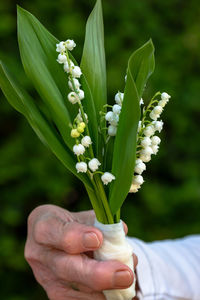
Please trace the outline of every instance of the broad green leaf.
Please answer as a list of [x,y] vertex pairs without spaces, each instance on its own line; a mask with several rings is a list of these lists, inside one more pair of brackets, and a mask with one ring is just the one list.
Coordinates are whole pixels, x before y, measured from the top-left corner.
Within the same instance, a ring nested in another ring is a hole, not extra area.
[[4,64],[0,61],[0,86],[5,96],[9,102],[14,108],[25,116],[31,126],[38,136],[42,141],[57,157],[62,163],[68,169],[88,186],[92,186],[91,185],[86,175],[78,174],[75,167],[76,163],[75,157],[62,141],[60,137],[51,125],[47,122],[38,109],[35,105],[33,100],[27,93],[20,85]]
[[141,47],[134,52],[131,57],[130,60],[129,66],[132,71],[132,76],[137,88],[139,98],[141,98],[148,79],[153,72],[155,67],[154,54],[154,47],[151,39]]
[[[64,140],[68,147],[72,148],[74,142],[70,135],[70,129],[69,125],[78,112],[78,106],[72,105],[67,99],[67,95],[69,91],[67,74],[63,70],[63,66],[58,64],[56,60],[58,54],[56,51],[56,45],[59,41],[45,29],[45,27],[31,14],[23,9],[18,7],[18,37],[22,61],[26,72],[28,76],[32,81],[36,89],[47,106],[52,118],[59,130]],[[85,111],[89,117],[89,126],[94,143],[96,143],[97,133],[96,115],[94,106],[89,87],[83,75],[81,80],[84,86],[86,86],[85,97],[84,101],[82,101]]]
[[127,73],[127,78],[124,95],[124,99],[120,116],[116,138],[115,139],[112,166],[112,174],[115,174],[116,179],[112,184],[110,188],[109,199],[112,213],[115,215],[120,208],[128,193],[131,185],[134,170],[136,155],[136,143],[138,123],[140,118],[140,111],[139,100],[141,97],[148,78],[152,73],[154,69],[154,49],[151,39],[150,41],[133,53],[129,59]]
[[114,145],[114,149],[112,167],[112,174],[114,174],[116,178],[111,186],[109,196],[109,201],[112,213],[115,214],[121,206],[127,195],[129,191],[131,184],[133,176],[133,172],[135,163],[136,151],[136,143],[137,129],[140,116],[139,98],[136,87],[131,74],[131,70],[128,68],[127,74],[127,78],[122,109],[121,113]]
[[98,122],[99,122],[100,116],[99,112],[103,110],[103,106],[107,103],[106,96],[106,64],[105,60],[104,39],[104,31],[102,11],[102,7],[101,0],[97,0],[96,4],[87,21],[86,28],[85,42],[84,45],[82,58],[81,63],[81,67],[86,77],[88,83],[90,87],[94,101],[96,112]]
[[47,105],[53,119],[67,145],[71,148],[74,140],[70,136],[70,129],[69,125],[71,121],[69,114],[67,110],[61,93],[53,77],[53,72],[56,72],[56,53],[52,56],[53,44],[55,48],[55,41],[53,41],[53,37],[46,32],[44,33],[38,21],[29,13],[21,8],[18,7],[18,40],[22,62],[26,73],[33,83],[36,89],[45,103]]

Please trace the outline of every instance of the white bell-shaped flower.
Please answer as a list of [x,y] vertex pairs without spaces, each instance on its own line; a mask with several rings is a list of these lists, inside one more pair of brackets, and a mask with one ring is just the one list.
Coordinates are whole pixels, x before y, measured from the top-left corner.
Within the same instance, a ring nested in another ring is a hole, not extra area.
[[164,124],[162,120],[160,121],[153,121],[152,123],[155,129],[155,131],[157,131],[161,132],[163,128],[163,124]]
[[89,147],[92,143],[90,136],[85,136],[81,139],[81,143],[84,147],[88,148],[86,147]]
[[101,164],[97,158],[93,158],[93,159],[89,161],[88,165],[91,171],[95,172],[99,167]]
[[115,114],[119,115],[121,111],[121,106],[117,104],[113,105],[113,108],[112,109],[114,114]]
[[159,149],[159,146],[157,145],[152,145],[151,147],[154,155],[156,155]]
[[102,182],[106,185],[114,180],[115,180],[115,176],[112,174],[108,172],[105,172],[101,177]]
[[56,44],[56,52],[58,52],[63,53],[65,50],[65,44],[62,40],[60,43]]
[[105,117],[106,121],[110,122],[113,118],[114,114],[112,111],[110,111],[106,113]]
[[148,125],[144,130],[144,135],[148,137],[152,136],[155,132],[155,130],[154,126],[150,125]]
[[84,154],[85,150],[85,147],[81,144],[77,144],[79,145],[75,145],[74,144],[73,149],[74,154],[78,156]]
[[142,185],[144,182],[144,180],[142,176],[141,175],[137,175],[135,176],[134,177],[132,183],[138,185]]
[[168,100],[172,97],[170,95],[165,92],[164,91],[161,95],[161,99],[164,100]]
[[148,146],[150,146],[152,141],[151,141],[150,137],[147,136],[145,137],[141,140],[141,144],[143,148],[144,146],[144,148]]
[[119,115],[118,115],[114,113],[113,112],[113,116],[111,120],[110,121],[110,125],[115,126],[117,126],[119,121]]
[[137,162],[138,161],[137,159],[136,164],[135,167],[134,172],[139,174],[140,176],[146,169],[146,165],[141,161],[143,160],[139,160],[139,162]]
[[80,162],[76,163],[76,168],[78,173],[81,172],[82,173],[86,173],[87,171],[87,164],[84,162]]
[[157,136],[153,136],[152,138],[151,136],[151,141],[152,145],[159,145],[161,141],[161,139]]
[[[140,158],[142,161],[147,163],[148,162],[151,160],[151,155],[140,154]],[[153,150],[152,149],[152,151],[153,151]]]
[[152,148],[150,146],[146,146],[148,147],[143,148],[140,153],[142,155],[149,155],[153,154]]
[[79,90],[81,85],[78,79],[74,78],[73,79],[73,85],[71,80],[68,81],[68,85],[71,90],[74,90],[74,86],[76,90]]
[[73,103],[71,104],[76,104],[79,100],[79,99],[76,93],[75,92],[71,92],[68,94],[68,98],[69,102]]
[[124,93],[118,92],[115,96],[115,101],[117,104],[121,106],[123,101],[124,95]]
[[112,125],[111,124],[108,128],[108,135],[111,136],[116,136],[117,131],[117,127]]
[[71,74],[72,72],[72,76],[76,78],[80,78],[82,74],[82,72],[79,66],[73,66],[72,69]]
[[67,62],[67,58],[65,54],[59,54],[57,60],[57,61],[59,64],[63,64]]
[[134,193],[138,192],[138,191],[140,187],[141,186],[137,184],[133,184],[132,182],[129,192],[130,193]]
[[72,40],[68,39],[65,43],[68,50],[72,51],[76,46],[76,43]]
[[84,99],[84,91],[80,89],[79,91],[78,89],[78,96],[80,100]]

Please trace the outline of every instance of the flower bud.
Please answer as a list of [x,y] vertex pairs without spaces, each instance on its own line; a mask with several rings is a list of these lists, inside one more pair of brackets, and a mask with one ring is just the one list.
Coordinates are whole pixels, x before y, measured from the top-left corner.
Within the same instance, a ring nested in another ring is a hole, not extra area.
[[77,144],[79,145],[75,145],[74,144],[73,149],[74,154],[78,156],[83,154],[85,151],[85,149],[83,145],[81,144]]
[[152,138],[151,136],[151,141],[152,145],[159,145],[161,141],[161,139],[157,136],[153,136]]
[[77,138],[81,135],[80,134],[77,129],[72,129],[71,132],[71,137],[73,138]]
[[121,106],[117,104],[113,105],[113,108],[112,109],[114,114],[115,114],[119,115],[121,111]]
[[151,145],[151,139],[149,137],[144,137],[141,141],[142,148],[143,146],[144,148]]
[[85,147],[89,147],[92,143],[91,138],[88,136],[84,136],[81,141],[81,144]]
[[76,66],[73,66],[72,69],[72,76],[76,78],[80,78],[81,74],[82,76],[82,71],[81,71],[80,67]]
[[84,122],[82,122],[78,124],[77,128],[78,132],[83,133],[86,126]]
[[77,172],[80,173],[78,172],[85,173],[87,172],[87,164],[84,162],[78,162],[76,165]]
[[112,125],[111,124],[108,128],[108,135],[111,136],[115,136],[117,132],[117,127]]
[[88,165],[90,169],[94,172],[98,169],[101,164],[98,159],[94,158],[93,159],[89,161]]
[[102,182],[106,185],[112,181],[113,180],[115,180],[115,176],[108,172],[105,172],[101,177]]
[[65,43],[68,50],[72,51],[76,46],[76,43],[72,40],[68,39]]

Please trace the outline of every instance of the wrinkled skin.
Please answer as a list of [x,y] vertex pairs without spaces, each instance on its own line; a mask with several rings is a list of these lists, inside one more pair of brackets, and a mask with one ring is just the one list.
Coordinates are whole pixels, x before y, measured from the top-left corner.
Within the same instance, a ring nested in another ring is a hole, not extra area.
[[[93,226],[95,216],[93,211],[73,213],[59,207],[51,205],[40,206],[33,210],[28,219],[28,235],[25,250],[25,257],[32,269],[36,279],[46,292],[50,300],[106,300],[101,290],[109,289],[124,288],[129,287],[132,283],[134,274],[127,266],[117,261],[100,262],[93,259],[93,251],[99,248],[104,240],[101,231]],[[133,254],[134,266],[137,266],[137,257]],[[124,229],[127,234],[127,227],[124,223]]]

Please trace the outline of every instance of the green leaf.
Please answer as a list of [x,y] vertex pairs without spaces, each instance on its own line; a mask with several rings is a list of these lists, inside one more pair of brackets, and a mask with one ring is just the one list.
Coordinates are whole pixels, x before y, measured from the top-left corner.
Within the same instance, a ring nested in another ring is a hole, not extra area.
[[82,58],[81,63],[81,68],[85,74],[86,78],[91,90],[94,101],[96,112],[98,123],[100,119],[99,112],[103,110],[103,106],[107,103],[106,90],[106,66],[104,44],[104,31],[102,11],[102,7],[101,0],[97,0],[96,4],[87,21],[86,28],[85,42],[84,45]]
[[116,178],[113,182],[110,187],[109,200],[112,213],[116,214],[121,207],[129,191],[133,177],[136,155],[136,149],[137,143],[136,143],[138,123],[140,118],[140,108],[139,101],[141,97],[148,78],[152,73],[154,69],[154,49],[151,39],[143,46],[133,53],[129,59],[127,73],[127,79],[125,88],[123,104],[114,145],[114,149],[112,165],[112,174],[114,174]]
[[[59,88],[58,83],[54,80],[55,74],[57,77],[60,73],[58,64],[56,61],[56,53],[55,49],[56,45],[56,41],[52,35],[42,26],[36,18],[22,8],[18,7],[18,40],[22,62],[26,73],[33,83],[36,89],[47,106],[55,123],[59,130],[66,144],[72,149],[73,140],[70,136],[70,129],[69,125],[71,121],[68,111],[66,108],[63,97]],[[62,79],[59,85],[67,86]]]
[[132,76],[137,88],[139,99],[141,98],[148,79],[153,72],[155,67],[154,54],[154,47],[151,39],[141,47],[135,51],[132,55],[130,59],[129,66],[132,71]]
[[31,126],[38,136],[42,141],[57,157],[63,164],[63,165],[88,186],[91,187],[91,184],[86,176],[82,174],[78,174],[75,167],[76,161],[74,156],[71,152],[62,141],[60,137],[51,125],[47,122],[38,109],[35,105],[33,100],[27,93],[20,85],[4,64],[0,61],[0,86],[5,96],[9,102],[14,108],[25,116]]

